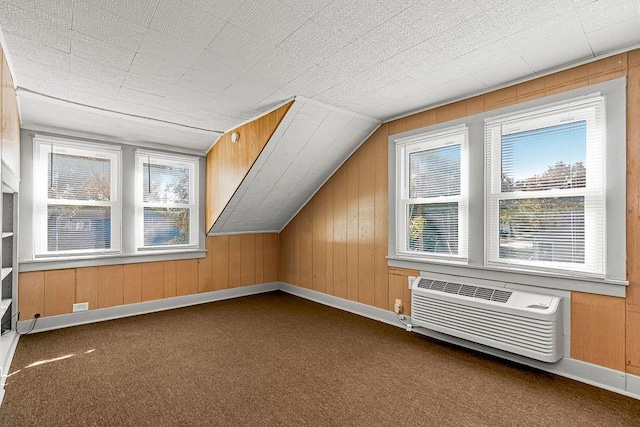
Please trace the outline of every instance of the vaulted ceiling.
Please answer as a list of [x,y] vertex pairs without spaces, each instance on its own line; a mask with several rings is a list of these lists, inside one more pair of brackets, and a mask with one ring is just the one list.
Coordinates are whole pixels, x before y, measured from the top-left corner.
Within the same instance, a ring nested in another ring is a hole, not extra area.
[[412,111],[483,92],[499,86],[640,44],[640,6],[638,0],[265,0],[0,0],[0,25],[17,85],[23,125],[72,129],[134,140],[147,140],[206,151],[218,135],[297,95],[383,121]]

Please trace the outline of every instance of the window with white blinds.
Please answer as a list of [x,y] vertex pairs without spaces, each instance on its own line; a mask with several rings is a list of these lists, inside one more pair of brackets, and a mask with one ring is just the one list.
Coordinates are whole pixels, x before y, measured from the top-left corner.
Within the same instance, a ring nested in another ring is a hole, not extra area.
[[136,245],[138,250],[185,249],[198,247],[198,158],[164,153],[138,150],[136,154]]
[[397,223],[396,236],[396,255],[401,258],[448,260],[454,262],[465,262],[467,255],[467,172],[468,168],[467,149],[468,132],[466,126],[458,126],[441,131],[433,132],[396,140]]
[[119,253],[121,248],[121,200],[119,192],[119,171],[121,160],[121,152],[119,147],[115,147],[68,141],[37,136],[34,140],[34,172],[33,177],[34,189],[34,253],[35,257],[66,256],[106,253]]
[[486,180],[486,226],[487,264],[516,265],[543,270],[579,272],[604,277],[605,269],[604,249],[605,245],[605,161],[604,98],[598,96],[552,107],[496,119],[488,119],[485,124]]

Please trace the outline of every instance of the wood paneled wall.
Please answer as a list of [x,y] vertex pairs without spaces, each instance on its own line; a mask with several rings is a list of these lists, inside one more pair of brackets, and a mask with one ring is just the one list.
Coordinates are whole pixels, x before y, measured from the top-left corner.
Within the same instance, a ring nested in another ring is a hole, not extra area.
[[330,179],[280,234],[279,277],[281,281],[392,311],[395,298],[402,299],[406,314],[411,304],[405,278],[418,272],[387,267],[387,157],[387,138],[391,135],[558,93],[624,76],[628,78],[627,101],[627,158],[628,168],[627,191],[627,268],[629,284],[627,299],[577,293],[573,293],[571,352],[575,358],[615,369],[628,371],[640,376],[640,295],[640,50],[618,55],[475,97],[429,110],[386,123],[360,147]]
[[1,151],[2,159],[6,165],[10,167],[15,176],[19,178],[20,174],[20,126],[16,95],[13,80],[4,54],[0,47],[0,53],[2,57],[1,74],[0,78],[1,86],[1,100],[0,104],[1,110],[0,136],[1,142]]
[[73,303],[89,302],[89,309],[104,308],[223,289],[277,281],[278,235],[271,233],[206,237],[207,258],[65,269],[19,273],[19,308],[21,320],[31,319],[37,313],[48,316],[71,313]]
[[[206,229],[210,230],[254,163],[273,134],[293,102],[292,101],[275,110],[251,122],[230,131],[223,135],[207,153],[206,165]],[[239,140],[235,144],[231,140],[231,136],[235,131],[240,135]]]

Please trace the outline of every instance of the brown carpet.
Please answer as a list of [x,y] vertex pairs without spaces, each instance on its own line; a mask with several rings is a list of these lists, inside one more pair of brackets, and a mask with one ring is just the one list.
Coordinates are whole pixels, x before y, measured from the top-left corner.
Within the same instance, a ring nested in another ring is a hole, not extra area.
[[182,425],[232,426],[311,425],[358,426],[529,425],[591,426],[640,425],[640,401],[567,379],[451,346],[394,327],[278,292],[254,296],[21,337],[6,385],[6,395],[0,411],[0,426],[134,425],[139,426]]

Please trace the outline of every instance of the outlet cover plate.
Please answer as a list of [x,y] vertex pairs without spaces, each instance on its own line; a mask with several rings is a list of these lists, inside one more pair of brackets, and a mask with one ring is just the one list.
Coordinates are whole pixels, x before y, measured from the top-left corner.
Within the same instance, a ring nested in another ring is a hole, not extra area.
[[83,302],[85,303],[79,303],[73,304],[73,312],[87,311],[89,308],[89,303],[87,302]]

